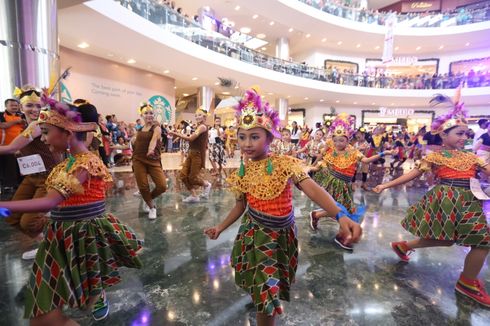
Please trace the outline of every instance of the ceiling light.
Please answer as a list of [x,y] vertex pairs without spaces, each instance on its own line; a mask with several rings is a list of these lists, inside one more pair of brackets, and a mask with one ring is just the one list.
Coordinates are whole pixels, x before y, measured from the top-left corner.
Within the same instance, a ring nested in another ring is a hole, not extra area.
[[240,6],[238,4],[235,8],[236,11],[240,10]]
[[293,28],[288,28],[290,29],[287,31],[292,32],[295,30]]
[[195,81],[199,79],[197,77],[193,77],[192,80],[193,81]]
[[328,40],[325,38],[324,38],[320,41],[325,42]]
[[262,47],[261,50],[266,51],[268,49],[266,47]]
[[288,99],[292,97],[290,96],[289,94],[287,97]]
[[241,29],[240,27],[240,32],[246,34],[250,33],[251,32],[251,28],[249,27],[242,27]]
[[337,100],[334,102],[339,103],[340,103],[340,100]]
[[127,60],[128,65],[129,64],[133,64],[137,62],[133,59],[131,59]]
[[375,49],[376,50],[380,49],[380,46],[376,46]]
[[107,56],[110,57],[114,57],[114,54],[112,53],[108,53]]
[[185,97],[190,96],[188,95],[190,94],[186,93],[181,94]]
[[357,102],[353,102],[354,105],[357,105]]
[[274,93],[270,92],[266,94],[270,95],[274,95]]
[[324,99],[320,99],[320,102],[324,102]]
[[443,49],[444,47],[444,45],[440,45],[439,48],[439,49]]
[[266,34],[260,33],[255,36],[259,39],[265,39],[266,38]]
[[170,71],[168,70],[164,70],[163,73],[166,74],[170,73]]
[[239,89],[239,86],[237,85],[233,88],[235,89]]
[[304,100],[308,100],[309,98],[308,97],[304,97]]
[[218,81],[213,84],[217,86],[220,85],[220,82]]
[[177,86],[174,86],[174,89],[177,89]]
[[395,104],[396,103],[391,103],[391,106],[394,106]]
[[416,47],[416,51],[419,51],[421,48],[422,47],[418,46]]
[[77,45],[80,49],[81,48],[84,49],[89,47],[91,45],[87,44],[89,43],[83,42]]
[[310,38],[311,37],[311,33],[310,35],[309,33],[305,35],[306,38]]
[[273,21],[272,21],[268,24],[271,26],[272,26],[276,23]]
[[226,91],[221,93],[224,95],[230,95],[230,92]]
[[395,48],[396,51],[400,49],[399,48],[398,46],[396,47]]
[[373,102],[372,101],[371,105],[375,105],[377,103]]
[[342,41],[338,41],[337,44],[338,45],[342,45]]
[[356,47],[356,48],[360,48],[361,46],[361,44],[357,44]]
[[468,41],[465,45],[465,46],[469,46],[470,44]]
[[258,14],[254,14],[252,17],[253,19],[257,19],[259,15]]

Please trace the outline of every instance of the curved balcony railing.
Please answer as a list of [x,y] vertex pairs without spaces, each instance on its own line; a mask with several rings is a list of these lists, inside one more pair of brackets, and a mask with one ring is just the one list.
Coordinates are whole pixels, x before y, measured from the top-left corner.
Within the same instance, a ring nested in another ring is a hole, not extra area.
[[329,69],[322,69],[309,66],[305,64],[286,61],[251,49],[241,44],[236,43],[216,32],[205,30],[197,23],[188,19],[169,7],[157,3],[151,0],[115,0],[130,10],[156,24],[162,28],[203,47],[228,56],[238,60],[264,68],[294,76],[332,83],[362,87],[401,89],[446,89],[455,88],[462,83],[469,87],[481,87],[490,86],[490,74],[477,73],[469,75],[460,74],[453,76],[447,74],[430,76],[426,75],[414,76],[389,76],[381,74],[359,74],[344,72],[339,72]]
[[[481,22],[490,20],[490,4],[483,8],[475,9],[459,9],[455,11],[438,13],[416,13],[396,14],[398,24],[408,27],[443,27],[463,25]],[[369,24],[384,25],[387,18],[393,12],[380,12],[376,10],[372,10],[350,7],[341,5],[332,1],[296,0],[322,11],[336,16],[355,21]]]

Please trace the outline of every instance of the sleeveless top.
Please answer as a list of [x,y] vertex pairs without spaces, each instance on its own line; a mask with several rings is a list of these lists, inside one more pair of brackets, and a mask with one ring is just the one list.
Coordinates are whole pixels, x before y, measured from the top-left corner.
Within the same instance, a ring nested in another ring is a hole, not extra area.
[[42,173],[49,173],[57,164],[56,160],[53,154],[49,149],[48,145],[41,141],[41,136],[35,138],[26,146],[19,150],[20,154],[20,157],[24,156],[28,156],[36,154],[40,155],[47,171]]
[[155,123],[148,131],[143,131],[143,129],[137,132],[135,142],[133,148],[133,154],[132,159],[137,160],[146,164],[151,165],[157,166],[161,166],[161,158],[160,160],[161,152],[161,138],[157,139],[157,143],[155,147],[155,155],[150,158],[147,155],[149,145],[153,136],[154,130],[157,126]]
[[194,140],[189,142],[189,150],[192,150],[201,152],[205,152],[206,148],[207,148],[208,138],[208,130],[206,125],[206,131],[202,133]]

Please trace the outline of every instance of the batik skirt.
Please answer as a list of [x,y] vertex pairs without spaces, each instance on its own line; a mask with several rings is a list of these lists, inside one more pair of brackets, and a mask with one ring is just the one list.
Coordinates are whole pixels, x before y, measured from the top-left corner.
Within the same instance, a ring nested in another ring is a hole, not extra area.
[[[235,271],[235,283],[250,294],[258,312],[271,316],[282,313],[283,309],[280,300],[290,301],[290,285],[294,283],[298,260],[298,252],[297,231],[294,221],[294,216],[287,224],[281,224],[286,218],[268,218],[264,213],[259,213],[265,220],[258,221],[257,217],[253,217],[250,208],[244,215],[232,250],[231,263]],[[275,225],[267,226],[267,221],[271,221]]]
[[90,298],[99,295],[103,289],[113,286],[121,281],[119,268],[123,266],[131,268],[141,268],[142,264],[136,253],[142,247],[134,232],[129,227],[122,223],[113,215],[104,213],[94,218],[73,221],[67,220],[49,220],[45,230],[45,236],[39,247],[32,269],[26,292],[25,313],[25,318],[31,318],[40,316],[66,305],[73,308],[85,309]]
[[330,171],[324,168],[315,174],[314,180],[332,196],[335,201],[341,204],[346,207],[349,212],[354,213],[355,209],[353,198],[353,191],[351,181],[352,177],[345,176],[335,171]]
[[426,193],[419,202],[409,208],[406,216],[401,223],[404,228],[415,236],[425,239],[444,240],[454,241],[457,245],[472,246],[490,249],[490,230],[484,213],[482,209],[482,204],[467,187],[458,187],[439,184]]
[[220,143],[216,143],[211,145],[211,149],[209,154],[210,156],[210,160],[222,166],[226,165],[226,161],[224,144]]

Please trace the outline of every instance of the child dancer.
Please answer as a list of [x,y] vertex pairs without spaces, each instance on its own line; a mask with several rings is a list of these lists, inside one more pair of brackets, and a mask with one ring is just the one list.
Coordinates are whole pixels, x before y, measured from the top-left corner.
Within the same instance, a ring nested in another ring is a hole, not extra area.
[[361,227],[345,215],[336,205],[335,201],[304,172],[298,160],[288,156],[270,155],[269,146],[274,137],[280,136],[277,128],[279,123],[277,114],[267,103],[263,104],[260,95],[254,90],[248,90],[237,108],[238,132],[238,142],[247,161],[245,166],[242,161],[239,171],[230,176],[228,180],[237,196],[236,205],[221,224],[204,230],[211,239],[217,239],[219,235],[238,219],[242,217],[241,225],[233,247],[231,260],[235,271],[235,283],[251,295],[257,310],[257,322],[259,326],[274,325],[275,315],[283,312],[280,300],[289,301],[290,286],[294,282],[297,263],[297,232],[294,221],[292,202],[292,183],[296,184],[314,201],[339,221],[341,231],[347,242],[357,242],[361,234]]
[[[20,153],[20,159],[34,158],[34,162],[40,166],[44,167],[39,170],[32,170],[20,169],[24,177],[12,199],[14,201],[44,197],[46,194],[45,182],[48,175],[57,163],[59,163],[61,156],[49,151],[49,147],[41,141],[41,130],[37,121],[42,107],[40,91],[30,87],[24,88],[16,88],[15,94],[19,99],[21,105],[21,109],[28,123],[28,127],[8,145],[0,146],[0,155]],[[42,238],[42,232],[47,221],[43,213],[37,212],[24,213],[16,212],[7,218],[6,222],[21,229],[25,233],[32,238],[40,241]],[[22,259],[27,260],[35,259],[37,248],[23,253]]]
[[119,267],[141,268],[141,263],[135,252],[141,248],[134,233],[114,216],[105,212],[105,192],[107,184],[112,180],[108,170],[100,159],[88,150],[84,142],[86,133],[96,130],[96,124],[82,122],[78,108],[60,103],[43,96],[43,102],[50,106],[50,110],[41,112],[39,118],[43,140],[52,152],[68,152],[68,158],[54,168],[48,177],[46,183],[47,193],[45,197],[28,200],[0,202],[0,207],[4,207],[13,212],[28,212],[51,211],[51,216],[45,230],[45,236],[38,250],[27,287],[25,303],[25,318],[30,318],[33,325],[79,325],[62,314],[62,308],[66,305],[83,309],[92,307],[93,319],[100,320],[107,316],[109,309],[104,289],[120,282]]
[[[347,113],[341,113],[336,118],[331,125],[329,131],[332,138],[333,146],[328,148],[324,156],[322,161],[318,162],[315,167],[310,168],[310,170],[319,171],[315,175],[315,181],[327,191],[334,199],[345,207],[352,214],[356,213],[362,216],[362,212],[356,212],[353,199],[352,179],[355,173],[358,162],[369,163],[377,160],[392,152],[388,151],[382,152],[367,158],[357,149],[349,145],[349,141],[354,132],[352,128],[353,120]],[[314,230],[318,230],[318,222],[321,217],[333,217],[323,210],[318,210],[310,212],[310,227]],[[334,240],[337,245],[346,250],[352,251],[353,249],[349,242],[347,244],[339,233]]]
[[[148,217],[151,221],[157,218],[157,208],[155,203],[155,199],[166,191],[167,185],[165,176],[162,169],[161,156],[161,128],[159,124],[155,119],[153,106],[145,102],[140,105],[138,110],[144,123],[143,127],[139,130],[134,138],[132,162],[133,170],[138,188],[143,200],[143,210],[148,213]],[[148,179],[150,177],[156,186],[150,192],[150,187]]]
[[275,139],[272,143],[270,147],[270,151],[275,154],[280,155],[285,155],[294,156],[295,154],[296,146],[295,144],[291,142],[291,133],[289,129],[285,128],[284,127],[281,131],[281,138],[279,139]]
[[202,179],[199,175],[202,169],[205,168],[205,160],[208,142],[208,129],[205,123],[208,112],[203,107],[199,107],[195,113],[195,118],[198,125],[195,131],[189,136],[174,132],[168,132],[175,137],[180,137],[181,139],[189,142],[189,152],[181,170],[179,177],[191,193],[183,202],[192,203],[200,202],[200,198],[197,194],[197,187],[203,187],[203,191],[200,197],[208,198],[211,190],[211,183]]
[[379,185],[372,190],[379,193],[385,189],[404,184],[428,171],[432,170],[439,179],[437,185],[426,193],[419,202],[409,208],[406,216],[401,223],[404,228],[418,238],[414,240],[390,243],[392,248],[402,261],[408,262],[410,254],[418,248],[441,246],[451,246],[455,244],[472,247],[466,257],[463,270],[456,284],[455,290],[459,293],[478,302],[486,307],[490,307],[490,296],[486,293],[484,285],[477,277],[485,261],[490,245],[490,230],[482,209],[482,204],[472,193],[470,189],[470,178],[474,178],[478,168],[482,169],[485,174],[490,175],[490,166],[473,154],[462,150],[466,141],[468,129],[463,104],[459,101],[460,93],[458,88],[454,102],[454,108],[448,113],[437,118],[432,125],[432,133],[439,135],[442,140],[442,147],[440,151],[430,153],[419,161],[415,168],[408,173],[388,183]]

